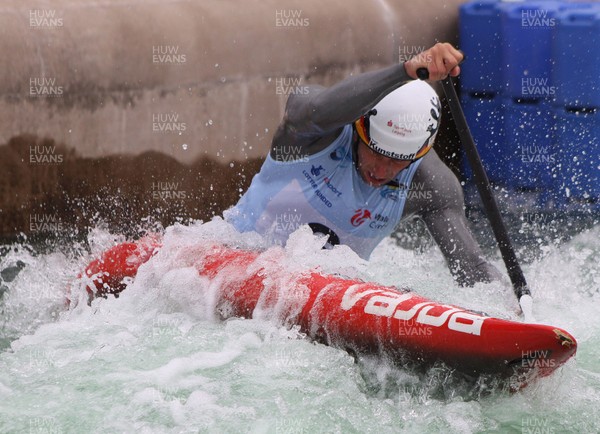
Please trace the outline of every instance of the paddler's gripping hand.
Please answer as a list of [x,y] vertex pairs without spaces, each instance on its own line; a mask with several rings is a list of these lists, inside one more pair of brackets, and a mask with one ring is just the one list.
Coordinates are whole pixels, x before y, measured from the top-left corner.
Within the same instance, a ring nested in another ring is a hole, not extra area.
[[463,53],[455,48],[450,43],[437,43],[432,47],[415,56],[404,63],[405,70],[408,76],[414,79],[420,78],[417,74],[417,70],[421,68],[427,69],[430,81],[437,81],[445,79],[449,75],[455,77],[460,74],[460,67],[458,66],[462,61],[464,57]]

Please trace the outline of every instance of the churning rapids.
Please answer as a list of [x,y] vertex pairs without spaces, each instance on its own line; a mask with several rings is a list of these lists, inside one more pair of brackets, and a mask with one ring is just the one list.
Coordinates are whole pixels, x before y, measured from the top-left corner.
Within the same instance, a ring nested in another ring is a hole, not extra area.
[[[286,328],[267,316],[219,321],[210,307],[210,284],[191,269],[179,267],[174,260],[179,246],[215,240],[250,248],[265,248],[264,240],[253,234],[239,235],[219,218],[210,222],[170,227],[165,233],[163,263],[154,264],[152,273],[144,267],[120,298],[96,299],[90,307],[84,302],[69,310],[65,306],[66,287],[83,298],[85,291],[73,282],[86,263],[121,239],[98,227],[89,233],[86,247],[75,245],[48,253],[38,253],[25,243],[4,246],[0,260],[3,281],[0,288],[0,433],[194,433],[198,432],[299,433],[332,432],[482,433],[487,432],[542,433],[600,433],[600,267],[600,226],[590,228],[565,242],[547,244],[523,267],[535,297],[534,311],[537,321],[562,327],[577,337],[579,348],[576,357],[552,375],[516,393],[458,382],[446,368],[435,368],[424,374],[404,370],[381,360],[363,359],[356,361],[345,351],[310,342],[296,328]],[[317,266],[323,271],[408,287],[427,297],[505,318],[518,319],[518,307],[509,285],[482,284],[472,288],[456,287],[437,248],[406,250],[390,239],[378,247],[368,264],[343,247],[321,251],[323,240],[301,229],[279,253],[283,266],[291,270]]]

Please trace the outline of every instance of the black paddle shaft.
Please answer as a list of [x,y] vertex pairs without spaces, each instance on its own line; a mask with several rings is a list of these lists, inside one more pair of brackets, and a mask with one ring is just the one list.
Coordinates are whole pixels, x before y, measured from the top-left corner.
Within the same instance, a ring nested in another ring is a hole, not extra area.
[[[446,79],[442,80],[442,86],[461,141],[473,172],[475,181],[487,215],[491,225],[515,293],[518,299],[525,295],[531,295],[524,275],[518,261],[496,201],[487,175],[482,163],[476,146],[469,128],[457,95],[452,79],[449,75]],[[428,78],[428,70],[421,67],[417,72],[419,78],[424,79]]]

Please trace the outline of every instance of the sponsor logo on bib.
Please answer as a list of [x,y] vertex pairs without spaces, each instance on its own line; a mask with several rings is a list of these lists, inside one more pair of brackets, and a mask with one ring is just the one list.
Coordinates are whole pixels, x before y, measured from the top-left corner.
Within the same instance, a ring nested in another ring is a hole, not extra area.
[[354,215],[352,216],[351,221],[352,226],[357,227],[363,224],[366,220],[371,219],[371,214],[369,210],[367,209],[359,208],[361,209],[356,210]]
[[316,177],[320,176],[322,170],[323,172],[324,168],[320,165],[317,167],[316,167],[313,165],[312,164],[311,170],[311,174]]

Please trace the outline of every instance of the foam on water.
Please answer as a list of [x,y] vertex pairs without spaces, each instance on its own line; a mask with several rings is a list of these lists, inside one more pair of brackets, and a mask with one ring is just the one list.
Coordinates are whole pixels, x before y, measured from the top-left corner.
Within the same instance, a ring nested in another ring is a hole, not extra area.
[[[100,228],[89,235],[93,253],[79,256],[62,253],[36,255],[18,245],[0,260],[2,269],[20,259],[27,264],[5,293],[0,305],[4,312],[0,337],[6,342],[0,355],[0,432],[129,432],[154,433],[211,432],[437,432],[460,433],[499,432],[600,432],[596,411],[600,402],[600,338],[598,246],[600,227],[579,235],[563,246],[549,248],[546,254],[524,268],[535,295],[534,310],[537,321],[564,327],[579,340],[578,357],[554,374],[515,394],[461,389],[446,369],[436,368],[424,375],[403,370],[376,359],[362,358],[358,363],[346,352],[310,342],[294,327],[284,327],[276,315],[290,306],[277,306],[274,316],[260,311],[256,318],[221,321],[215,311],[217,282],[200,277],[188,258],[196,245],[213,241],[254,249],[265,249],[258,261],[276,262],[282,273],[274,277],[274,287],[285,284],[286,274],[311,268],[416,289],[424,296],[509,318],[518,318],[518,307],[509,285],[491,284],[462,289],[454,284],[438,249],[417,253],[399,248],[391,240],[378,247],[368,265],[345,247],[321,250],[325,241],[304,228],[295,233],[286,247],[270,247],[256,234],[238,234],[219,218],[207,223],[167,228],[162,249],[147,263],[119,298],[97,299],[90,306],[80,302],[72,311],[64,308],[65,288],[91,258],[119,240]],[[72,290],[84,297],[83,288],[73,285]]]

